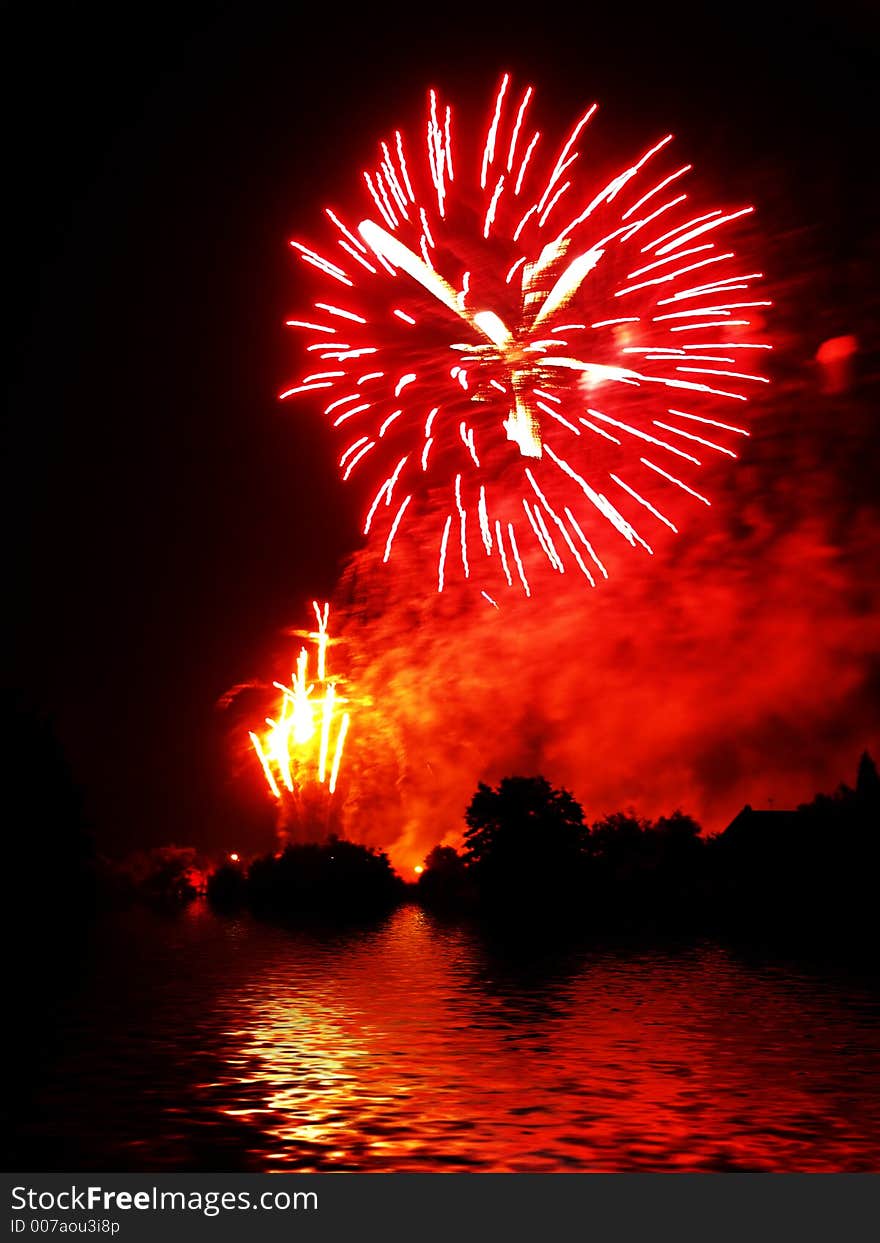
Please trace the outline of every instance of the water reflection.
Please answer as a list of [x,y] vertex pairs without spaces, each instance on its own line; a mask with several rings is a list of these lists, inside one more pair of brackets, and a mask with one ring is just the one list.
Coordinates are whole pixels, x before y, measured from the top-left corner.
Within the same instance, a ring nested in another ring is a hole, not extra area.
[[29,1156],[39,1168],[325,1170],[791,1170],[876,1169],[880,1163],[880,1013],[876,996],[863,984],[777,964],[749,964],[713,943],[659,947],[585,946],[567,951],[495,944],[474,928],[440,923],[411,906],[369,930],[320,936],[194,912],[183,920],[161,922],[144,915],[99,947],[90,982],[60,1018],[64,1053],[44,1072],[42,1098],[29,1124]]
[[234,1098],[219,1110],[254,1120],[256,1142],[268,1169],[757,1169],[871,1168],[880,1150],[875,1024],[838,1013],[839,998],[816,982],[771,971],[752,973],[715,946],[637,952],[605,949],[516,960],[462,928],[437,925],[416,908],[407,908],[374,934],[340,948],[295,938],[289,956],[254,979],[231,1007],[235,1023],[226,1030],[228,1074],[213,1088]]

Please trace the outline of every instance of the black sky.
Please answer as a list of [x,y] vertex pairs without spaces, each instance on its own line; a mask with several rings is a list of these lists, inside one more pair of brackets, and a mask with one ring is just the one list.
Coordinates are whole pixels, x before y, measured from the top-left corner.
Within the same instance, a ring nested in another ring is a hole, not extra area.
[[[280,629],[300,622],[308,599],[331,595],[343,557],[358,545],[355,513],[333,470],[333,446],[317,420],[279,407],[274,396],[289,377],[283,320],[297,293],[286,239],[330,200],[349,198],[359,158],[386,129],[419,107],[430,84],[483,105],[505,68],[534,82],[563,119],[594,97],[621,136],[672,129],[685,140],[696,165],[741,197],[768,191],[771,212],[791,233],[812,228],[837,272],[861,264],[876,206],[869,164],[876,128],[877,21],[867,5],[765,6],[580,6],[577,18],[547,6],[470,12],[471,6],[368,10],[348,21],[332,6],[188,5],[182,9],[25,5],[9,17],[8,190],[15,216],[5,240],[12,277],[6,500],[10,556],[5,682],[55,723],[104,846],[225,839],[257,789],[232,780],[217,699],[232,684],[256,676]],[[826,277],[814,328],[816,339],[851,328],[848,284]]]

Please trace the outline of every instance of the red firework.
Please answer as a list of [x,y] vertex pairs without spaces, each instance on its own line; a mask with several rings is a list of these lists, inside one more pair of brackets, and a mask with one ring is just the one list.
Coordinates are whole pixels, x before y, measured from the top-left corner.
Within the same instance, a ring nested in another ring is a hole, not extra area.
[[768,382],[752,365],[771,346],[748,333],[750,310],[771,305],[748,292],[760,275],[719,242],[719,230],[754,211],[694,208],[684,187],[692,165],[670,163],[668,134],[602,185],[580,159],[578,147],[597,109],[592,105],[557,150],[529,123],[532,87],[514,100],[509,75],[503,76],[483,143],[472,148],[457,132],[451,109],[430,91],[426,129],[417,143],[398,132],[380,147],[379,165],[361,176],[365,204],[345,219],[327,208],[325,242],[291,242],[301,259],[319,273],[324,292],[290,325],[305,334],[306,367],[281,397],[314,393],[324,400],[324,414],[346,439],[338,462],[343,478],[374,473],[363,531],[384,541],[387,562],[396,536],[419,509],[436,524],[429,551],[440,592],[453,574],[531,593],[530,568],[541,563],[560,573],[572,568],[593,586],[607,571],[599,553],[606,531],[650,553],[651,525],[675,529],[676,501],[708,505],[693,474],[712,459],[737,456],[733,445],[747,433],[737,415],[754,386]]

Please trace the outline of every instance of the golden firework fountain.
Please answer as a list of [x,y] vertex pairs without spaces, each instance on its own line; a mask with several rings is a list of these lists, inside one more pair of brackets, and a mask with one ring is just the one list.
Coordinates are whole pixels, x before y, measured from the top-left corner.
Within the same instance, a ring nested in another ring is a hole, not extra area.
[[329,603],[321,607],[313,601],[316,624],[315,631],[295,631],[297,635],[310,643],[300,648],[290,683],[273,682],[280,694],[276,716],[266,716],[263,732],[249,731],[252,746],[260,762],[269,790],[282,806],[283,828],[288,832],[295,825],[297,838],[324,836],[330,827],[330,801],[337,789],[350,716],[345,709],[348,700],[339,692],[343,679],[329,674],[327,657],[332,641],[328,633]]

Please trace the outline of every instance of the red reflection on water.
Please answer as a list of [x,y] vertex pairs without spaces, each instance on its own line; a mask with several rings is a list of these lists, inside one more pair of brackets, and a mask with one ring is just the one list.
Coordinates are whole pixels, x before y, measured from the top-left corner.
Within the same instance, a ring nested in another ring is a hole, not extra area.
[[337,946],[297,937],[230,1004],[225,1075],[210,1087],[222,1117],[252,1125],[256,1165],[267,1170],[564,1170],[703,1169],[822,1170],[875,1168],[880,1158],[880,1117],[875,1070],[880,1043],[875,1016],[843,1006],[832,985],[787,971],[749,968],[715,946],[673,952],[598,953],[525,970],[489,956],[465,930],[438,927],[416,908],[406,908],[378,933]]

